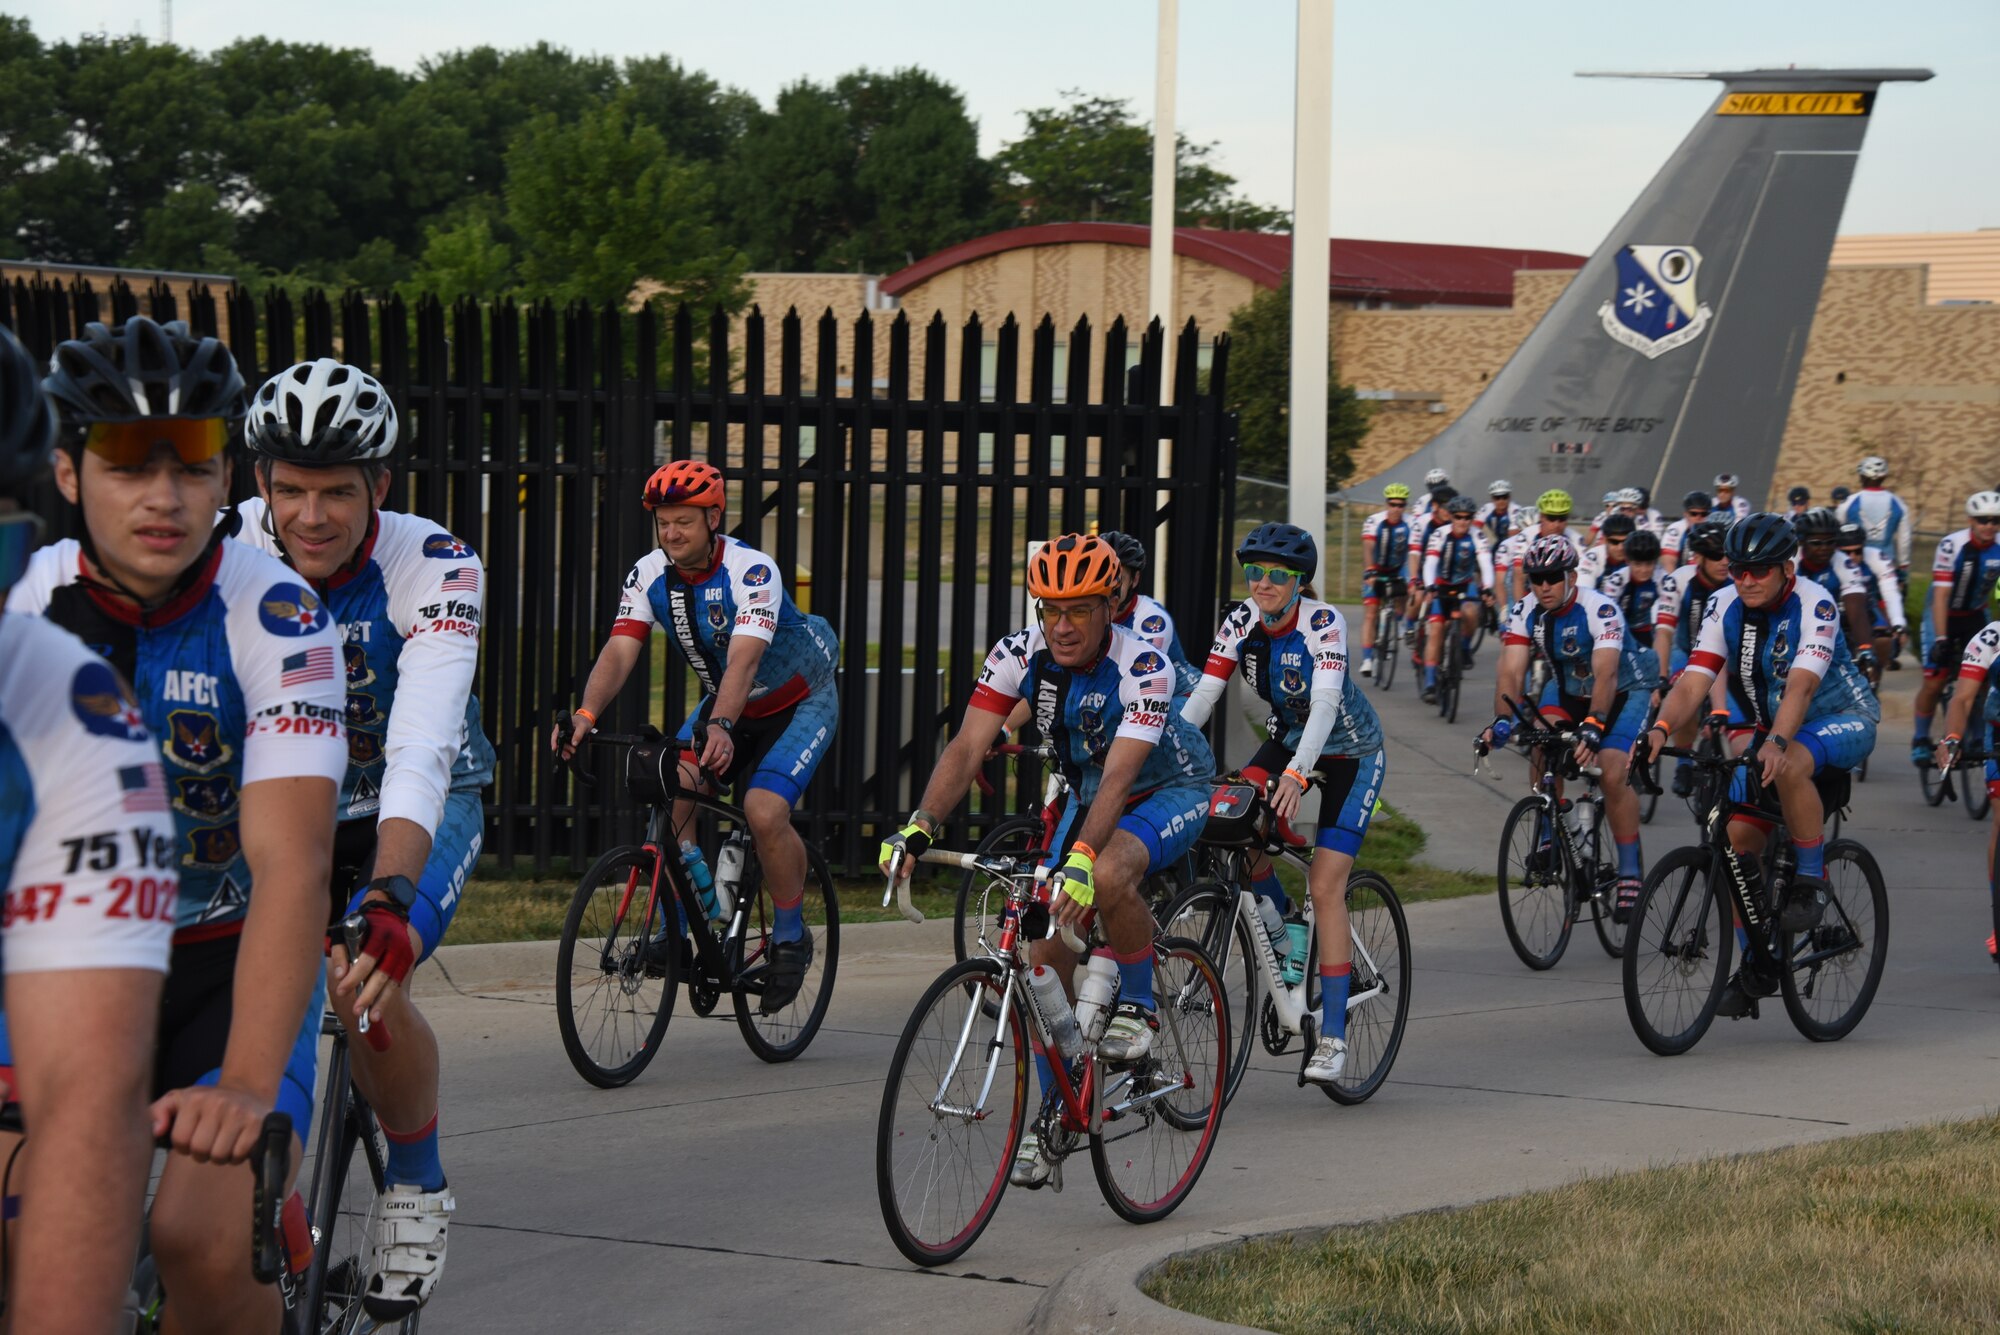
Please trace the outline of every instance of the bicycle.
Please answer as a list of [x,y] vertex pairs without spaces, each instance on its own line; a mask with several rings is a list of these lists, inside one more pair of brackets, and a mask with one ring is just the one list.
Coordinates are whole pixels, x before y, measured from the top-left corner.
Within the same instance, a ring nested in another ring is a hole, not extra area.
[[[564,1048],[580,1077],[603,1089],[626,1085],[648,1066],[668,1025],[684,969],[692,1008],[706,1016],[727,992],[745,1043],[758,1058],[773,1063],[793,1060],[808,1048],[826,1016],[838,968],[839,910],[833,879],[819,850],[808,841],[804,917],[813,947],[811,964],[797,995],[773,1012],[762,1007],[776,909],[740,809],[718,798],[679,788],[678,743],[650,728],[633,736],[590,730],[586,743],[626,748],[625,784],[628,795],[649,810],[644,841],[607,850],[582,876],[565,918],[557,958],[557,1017]],[[712,842],[732,842],[743,849],[741,880],[735,888],[716,885],[719,920],[711,923],[679,854],[670,808],[681,799],[692,803]],[[579,754],[568,763],[582,784],[596,784]]]
[[[1578,915],[1587,907],[1600,944],[1610,958],[1619,958],[1623,936],[1612,917],[1618,876],[1616,862],[1603,860],[1604,816],[1599,767],[1578,767],[1574,760],[1575,730],[1551,725],[1536,705],[1509,701],[1521,726],[1515,733],[1529,754],[1541,753],[1542,774],[1533,791],[1518,801],[1503,824],[1497,873],[1501,919],[1511,947],[1524,964],[1538,972],[1551,968],[1564,956]],[[1583,781],[1584,791],[1574,799],[1556,797],[1558,781]],[[1483,764],[1491,774],[1487,746],[1475,741],[1475,774]]]
[[[1087,1141],[1095,1178],[1108,1205],[1130,1223],[1166,1218],[1196,1184],[1213,1148],[1224,1108],[1229,1037],[1227,1003],[1213,965],[1195,942],[1169,937],[1155,938],[1155,994],[1160,1025],[1149,1054],[1131,1066],[1100,1065],[1095,1048],[1111,1009],[1080,991],[1079,1013],[1046,1013],[1030,984],[1027,944],[1044,907],[1030,903],[1047,870],[1010,855],[989,856],[931,849],[919,861],[974,871],[1005,891],[996,940],[980,935],[981,954],[953,964],[926,989],[902,1031],[891,1061],[878,1120],[875,1175],[884,1222],[899,1252],[918,1266],[937,1266],[962,1255],[985,1229],[1008,1186],[1010,1169],[1029,1116],[1030,1030],[1052,1053],[1055,1082],[1035,1116],[1036,1132],[1055,1165],[1050,1185],[1060,1192],[1063,1160]],[[906,917],[918,916],[893,865],[883,904],[896,894]]]
[[[1317,1018],[1320,1010],[1319,949],[1309,894],[1302,905],[1310,945],[1302,976],[1288,979],[1260,919],[1246,873],[1253,847],[1309,876],[1311,855],[1277,837],[1271,805],[1255,787],[1233,776],[1219,781],[1209,823],[1197,847],[1201,878],[1175,901],[1162,920],[1168,933],[1196,941],[1216,966],[1229,1001],[1236,1038],[1225,1096],[1232,1100],[1245,1075],[1254,1035],[1271,1056],[1284,1056],[1293,1037],[1303,1037],[1298,1084],[1317,1041]],[[1347,1062],[1338,1081],[1320,1087],[1335,1102],[1351,1106],[1363,1102],[1382,1086],[1400,1048],[1408,1018],[1412,956],[1405,911],[1386,876],[1359,868],[1350,874],[1346,891],[1353,969],[1347,1008]]]
[[[1737,921],[1745,931],[1745,972],[1775,973],[1785,1008],[1798,1032],[1817,1042],[1839,1040],[1861,1022],[1879,985],[1886,957],[1888,902],[1880,869],[1866,848],[1852,839],[1832,839],[1825,847],[1827,902],[1816,924],[1801,932],[1782,932],[1773,909],[1797,871],[1796,851],[1756,775],[1757,743],[1743,757],[1704,756],[1691,749],[1662,747],[1662,754],[1689,758],[1712,777],[1706,791],[1717,794],[1705,819],[1705,842],[1676,849],[1654,865],[1641,890],[1628,929],[1622,979],[1627,1015],[1642,1044],[1660,1056],[1684,1054],[1707,1032],[1730,975],[1729,964]],[[1768,835],[1757,885],[1746,882],[1750,858],[1730,851],[1725,826],[1738,810],[1778,822]],[[1828,771],[1814,779],[1828,808],[1845,804],[1847,779],[1844,771]],[[1728,798],[1728,776],[1740,766],[1750,775],[1746,801]],[[1753,997],[1750,1016],[1760,1013]]]
[[[1961,781],[1958,777],[1960,766],[1950,770],[1940,770],[1933,764],[1928,762],[1918,767],[1918,776],[1926,803],[1935,808],[1947,801],[1960,802],[1963,787],[1962,806],[1969,818],[1975,821],[1983,821],[1991,811],[1991,798],[1979,777],[1967,773]],[[1947,680],[1938,700],[1935,717],[1946,717],[1957,686],[1957,678]],[[1976,721],[1983,717],[1981,702],[1975,699],[1970,717]],[[1979,689],[1991,689],[1986,684]]]
[[1375,575],[1371,580],[1374,595],[1377,599],[1375,646],[1375,684],[1379,690],[1389,690],[1395,675],[1399,647],[1403,639],[1402,618],[1399,606],[1405,599],[1397,595],[1397,581],[1385,575]]
[[1437,668],[1435,702],[1439,714],[1450,724],[1456,721],[1462,680],[1466,664],[1466,650],[1459,630],[1457,613],[1464,593],[1455,587],[1439,585],[1432,588],[1445,612],[1439,663]]

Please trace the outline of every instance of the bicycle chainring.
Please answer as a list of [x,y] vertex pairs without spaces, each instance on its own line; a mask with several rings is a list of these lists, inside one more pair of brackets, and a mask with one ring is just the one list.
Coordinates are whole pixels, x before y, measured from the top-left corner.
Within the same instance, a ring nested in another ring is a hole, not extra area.
[[1274,1004],[1267,996],[1262,1003],[1259,1024],[1259,1034],[1264,1049],[1272,1056],[1281,1055],[1287,1051],[1292,1037],[1279,1023]]

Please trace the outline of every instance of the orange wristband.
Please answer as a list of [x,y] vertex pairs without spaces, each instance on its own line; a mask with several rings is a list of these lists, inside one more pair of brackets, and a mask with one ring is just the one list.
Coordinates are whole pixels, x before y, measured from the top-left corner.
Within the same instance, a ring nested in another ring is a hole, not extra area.
[[1283,771],[1284,775],[1292,779],[1299,784],[1302,793],[1310,789],[1311,783],[1307,776],[1288,766]]
[[1096,850],[1080,840],[1072,841],[1071,850],[1072,854],[1080,852],[1094,864],[1098,855]]
[[1583,721],[1584,723],[1596,726],[1602,729],[1604,726],[1603,722],[1594,715],[1587,715]]
[[581,717],[585,719],[593,725],[598,721],[597,716],[588,710],[579,706],[572,711],[573,715]]

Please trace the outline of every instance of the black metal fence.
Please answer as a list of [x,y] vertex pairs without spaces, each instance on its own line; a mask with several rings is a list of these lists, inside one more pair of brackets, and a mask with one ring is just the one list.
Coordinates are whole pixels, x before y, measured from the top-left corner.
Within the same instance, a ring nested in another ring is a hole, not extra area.
[[[882,330],[867,312],[844,326],[829,311],[816,322],[808,367],[807,327],[794,310],[772,324],[755,308],[736,326],[720,311],[699,331],[686,308],[675,313],[380,299],[192,290],[183,309],[169,291],[21,283],[0,287],[0,316],[40,355],[91,319],[180,318],[230,341],[251,384],[302,357],[337,355],[383,380],[404,416],[403,470],[389,504],[430,517],[478,547],[490,573],[479,695],[500,758],[487,849],[505,867],[584,861],[634,827],[613,785],[577,790],[549,761],[548,716],[574,701],[608,631],[624,574],[653,543],[640,486],[660,459],[701,454],[731,478],[735,534],[810,580],[810,604],[841,636],[840,728],[799,812],[832,864],[857,871],[872,866],[874,831],[910,810],[965,703],[989,645],[1024,622],[1017,575],[1029,541],[1098,524],[1148,536],[1183,637],[1198,647],[1213,625],[1222,592],[1235,465],[1234,420],[1220,409],[1228,339],[1206,350],[1192,321],[1177,338],[1172,403],[1162,403],[1166,341],[1157,321],[1134,342],[1120,320],[1099,333],[1082,321],[1063,340],[1047,318],[1026,335],[1012,316],[991,330],[975,316],[954,332],[937,316],[919,330],[899,313]],[[678,725],[690,688],[677,653],[651,648],[605,726]],[[1028,796],[1004,790],[972,805],[987,820]],[[73,521],[50,502],[59,532]]]

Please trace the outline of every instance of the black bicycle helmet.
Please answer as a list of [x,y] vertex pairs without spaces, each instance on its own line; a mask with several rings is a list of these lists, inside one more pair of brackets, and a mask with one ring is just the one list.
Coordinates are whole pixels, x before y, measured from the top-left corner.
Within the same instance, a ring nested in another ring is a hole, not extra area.
[[1682,509],[1692,509],[1713,510],[1713,500],[1708,492],[1693,489],[1683,496]]
[[1797,551],[1799,544],[1797,532],[1788,517],[1766,512],[1757,512],[1731,524],[1725,543],[1725,554],[1730,563],[1742,565],[1774,565],[1790,559]]
[[44,385],[65,431],[65,446],[80,447],[84,431],[91,423],[165,416],[241,420],[246,410],[245,382],[231,353],[218,338],[194,336],[184,321],[162,324],[137,316],[114,328],[95,322],[86,325],[81,337],[60,343]]
[[56,431],[55,412],[43,392],[41,368],[10,330],[0,325],[0,495],[15,496],[46,467],[53,449]]
[[1110,545],[1123,568],[1134,571],[1143,570],[1147,560],[1147,552],[1143,543],[1137,538],[1121,531],[1107,530],[1099,534],[1100,539]]
[[1645,486],[1640,486],[1634,489],[1639,493],[1639,502],[1642,508],[1650,509],[1651,503],[1651,497],[1650,488]]
[[1852,521],[1839,522],[1835,545],[1844,550],[1850,550],[1865,545],[1866,539],[1865,529],[1860,523]]
[[1836,506],[1845,501],[1852,495],[1850,489],[1844,486],[1836,486],[1831,493],[1831,500]]
[[1816,507],[1792,517],[1792,523],[1801,541],[1830,540],[1837,536],[1840,528],[1840,521],[1832,511],[1824,507]]
[[314,467],[383,463],[394,451],[399,433],[397,412],[386,390],[373,376],[328,357],[297,364],[269,378],[252,399],[245,435],[247,449],[263,458]]
[[1302,528],[1290,524],[1273,522],[1260,525],[1244,538],[1237,549],[1237,558],[1241,564],[1257,557],[1301,572],[1310,579],[1316,571],[1318,559],[1317,544],[1313,537]]
[[1524,569],[1531,574],[1555,571],[1572,571],[1578,569],[1579,559],[1576,549],[1566,536],[1558,533],[1536,538],[1529,546],[1523,558]]
[[1661,554],[1661,545],[1659,537],[1653,532],[1642,530],[1633,533],[1628,539],[1626,545],[1626,558],[1631,561],[1657,561]]
[[1608,540],[1614,538],[1629,538],[1637,529],[1636,520],[1631,516],[1620,514],[1612,514],[1604,520],[1600,530],[1602,536]]
[[1788,505],[1801,505],[1809,503],[1811,496],[1808,488],[1801,486],[1795,486],[1789,489],[1787,496]]
[[1478,509],[1478,504],[1473,498],[1461,494],[1451,497],[1446,508],[1453,517],[1464,516],[1469,517],[1475,515]]
[[1714,559],[1721,559],[1725,556],[1727,534],[1732,525],[1730,521],[1722,519],[1707,519],[1691,527],[1688,533],[1687,546],[1694,553]]

